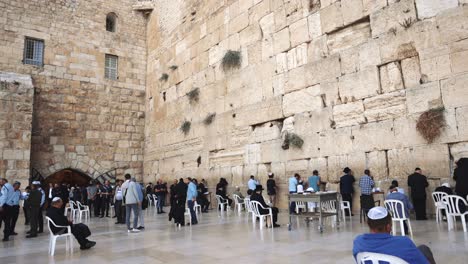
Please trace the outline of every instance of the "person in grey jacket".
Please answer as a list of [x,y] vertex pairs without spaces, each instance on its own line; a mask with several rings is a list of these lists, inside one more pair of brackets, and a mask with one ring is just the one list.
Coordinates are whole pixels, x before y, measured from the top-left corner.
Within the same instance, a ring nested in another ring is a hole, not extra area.
[[[138,196],[138,187],[136,183],[131,181],[131,175],[126,173],[125,180],[126,180],[122,186],[123,196],[124,203],[126,208],[126,223],[129,234],[131,232],[135,233],[141,230],[137,229],[138,225],[139,207],[141,203]],[[133,228],[130,228],[130,217],[133,210],[134,217]]]

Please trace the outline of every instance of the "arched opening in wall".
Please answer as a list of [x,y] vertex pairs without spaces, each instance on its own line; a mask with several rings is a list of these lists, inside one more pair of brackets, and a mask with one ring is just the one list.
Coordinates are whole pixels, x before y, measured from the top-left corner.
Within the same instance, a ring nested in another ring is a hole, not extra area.
[[61,183],[69,184],[73,186],[75,185],[80,186],[88,186],[91,180],[93,180],[90,176],[85,173],[79,171],[74,169],[68,168],[56,172],[52,174],[45,178],[45,182],[48,187],[49,183],[56,184],[54,183],[63,184]]
[[117,15],[115,13],[111,12],[112,13],[108,13],[106,17],[106,31],[111,32],[116,32],[117,22]]

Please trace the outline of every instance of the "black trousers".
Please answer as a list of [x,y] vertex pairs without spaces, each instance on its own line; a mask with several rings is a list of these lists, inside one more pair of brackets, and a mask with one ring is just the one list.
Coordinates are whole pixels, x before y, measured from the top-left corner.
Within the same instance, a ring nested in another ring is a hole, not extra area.
[[11,229],[10,227],[11,233],[14,233],[20,210],[20,209],[19,205],[16,205],[12,207],[13,209],[12,211],[13,213],[11,221]]
[[25,225],[29,225],[30,219],[30,209],[25,206],[23,206],[23,209],[25,221]]
[[372,195],[361,195],[360,200],[361,204],[361,208],[367,215],[367,212],[375,206],[374,199]]
[[30,231],[31,235],[36,235],[38,230],[38,223],[40,207],[32,207],[29,209],[30,213]]
[[116,200],[114,205],[116,217],[117,217],[117,222],[120,223],[125,223],[125,219],[123,213],[124,211],[122,207],[122,200]]
[[104,216],[109,216],[109,210],[110,202],[109,198],[105,197],[102,197],[101,200],[101,215]]
[[13,216],[13,206],[10,206],[5,204],[4,206],[3,204],[2,220],[4,227],[3,234],[4,232],[4,239],[8,239],[12,232],[11,227],[11,223]]
[[[352,200],[352,194],[347,194],[343,193],[341,194],[342,196],[343,201],[348,201],[350,203],[351,211],[352,212],[353,205]],[[349,212],[347,210],[346,212],[346,216],[349,216]]]
[[101,202],[102,202],[100,197],[96,197],[94,201],[94,214],[97,218],[100,214],[101,208]]
[[91,217],[91,212],[93,212],[94,208],[94,200],[88,199],[87,202],[88,207],[89,205],[90,215]]
[[426,216],[426,198],[413,198],[413,203],[416,215],[416,220],[423,220],[427,219]]
[[38,221],[37,222],[38,231],[39,233],[43,232],[43,224],[44,226],[43,221],[44,223],[43,218],[43,208],[42,205],[39,209],[39,211],[37,217]]
[[279,212],[278,208],[274,207],[270,207],[272,208],[273,222],[273,224],[276,224],[277,223],[278,213]]

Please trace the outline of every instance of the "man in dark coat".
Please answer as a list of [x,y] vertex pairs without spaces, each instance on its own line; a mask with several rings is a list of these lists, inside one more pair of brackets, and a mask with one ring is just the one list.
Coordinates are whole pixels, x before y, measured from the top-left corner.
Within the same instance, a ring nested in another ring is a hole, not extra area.
[[41,204],[42,194],[38,188],[40,186],[40,182],[33,182],[30,194],[29,195],[27,201],[27,205],[30,207],[28,208],[30,215],[30,230],[27,235],[26,238],[30,238],[37,237],[38,227],[39,214],[41,213]]
[[468,191],[468,159],[464,158],[462,158],[457,162],[457,166],[454,171],[454,177],[453,177],[456,182],[455,189],[456,194],[460,196],[464,199],[467,199]]
[[420,168],[416,168],[415,173],[411,174],[408,178],[408,185],[411,190],[411,196],[413,203],[416,215],[416,220],[427,220],[426,213],[426,189],[429,185],[426,176],[422,175],[422,172]]
[[[271,207],[267,205],[261,193],[262,193],[263,189],[262,185],[257,185],[255,190],[250,197],[250,200],[259,202],[264,208],[271,208],[272,210],[273,220],[272,218],[273,223],[273,227],[278,227],[280,226],[277,222],[278,208],[274,207]],[[268,213],[268,209],[265,209],[259,208],[259,213],[262,214],[266,214]]]
[[[62,213],[61,209],[63,205],[63,201],[59,197],[55,197],[52,201],[52,206],[48,208],[47,212],[47,216],[56,224],[54,225],[63,226],[71,226],[71,231],[74,236],[80,244],[80,249],[85,250],[95,246],[96,242],[86,239],[90,234],[89,228],[85,225],[81,223],[79,224],[73,224],[73,222],[68,220],[66,216]],[[56,227],[49,223],[49,227],[54,234],[62,234],[68,231],[66,228],[60,228]]]
[[184,218],[185,208],[187,193],[187,184],[185,184],[183,178],[181,178],[175,188],[176,207],[174,213],[174,220],[176,224],[179,224],[183,226],[185,223]]
[[[345,174],[340,179],[339,185],[340,187],[340,192],[342,196],[343,201],[348,201],[350,204],[351,210],[350,210],[352,213],[352,196],[354,192],[353,183],[354,185],[355,179],[350,168],[346,167],[343,171]],[[346,214],[346,216],[349,216],[349,213],[347,209]]]

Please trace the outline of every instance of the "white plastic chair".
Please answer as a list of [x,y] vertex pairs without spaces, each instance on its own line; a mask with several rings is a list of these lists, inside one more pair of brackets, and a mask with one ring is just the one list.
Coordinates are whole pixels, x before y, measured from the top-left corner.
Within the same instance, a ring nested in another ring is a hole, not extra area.
[[443,197],[447,196],[447,193],[443,192],[433,192],[432,194],[432,198],[434,202],[434,204],[436,211],[436,222],[438,223],[442,221],[442,214],[441,212],[446,209],[445,203],[442,200]]
[[246,207],[247,212],[247,216],[249,216],[249,214],[252,214],[252,221],[255,222],[255,218],[253,209],[251,203],[250,198],[244,198],[244,203]]
[[196,215],[198,219],[199,214],[200,216],[202,212],[201,208],[201,204],[200,206],[195,200],[194,206],[194,210],[196,214]]
[[147,194],[147,198],[148,200],[149,206],[153,206],[154,204],[154,202],[152,194]]
[[444,197],[443,196],[442,200],[446,206],[447,214],[448,230],[449,230],[453,229],[456,223],[456,216],[460,216],[463,227],[464,232],[467,232],[467,229],[465,220],[465,216],[468,215],[468,210],[462,213],[460,209],[460,204],[464,204],[466,209],[468,209],[468,204],[466,200],[456,195],[448,195]]
[[157,201],[158,199],[156,195],[154,194],[152,195],[153,199],[153,204],[156,208],[157,204]]
[[[254,217],[258,217],[260,220],[260,229],[263,229],[263,227],[265,224],[264,220],[265,222],[269,216],[272,224],[271,227],[273,227],[273,218],[272,209],[263,207],[258,201],[250,201],[253,211]],[[260,209],[268,210],[268,213],[264,214],[262,214],[260,213]],[[253,221],[253,222],[255,226],[255,221]]]
[[296,205],[295,210],[298,215],[299,213],[299,209],[303,209],[304,211],[306,210],[306,206],[305,202],[298,201],[297,203],[296,201]]
[[[186,219],[188,216],[188,222],[191,226],[192,222],[191,221],[191,216],[190,209],[186,207],[186,209],[184,215],[184,221],[187,222]],[[179,225],[180,227],[180,224]]]
[[234,194],[233,197],[235,204],[235,209],[236,207],[239,214],[240,214],[242,209],[243,208],[245,207],[245,203],[238,195]]
[[338,196],[340,202],[341,214],[344,222],[346,223],[346,210],[348,210],[350,222],[352,221],[352,216],[351,205],[349,201],[343,201],[342,198],[341,194],[339,194],[339,198]]
[[[47,225],[50,233],[49,242],[49,254],[54,257],[56,242],[57,238],[65,238],[66,240],[66,251],[71,250],[69,251],[73,252],[73,236],[71,230],[71,226],[62,226],[56,225],[53,221],[53,220],[46,216],[47,221]],[[55,235],[52,231],[50,227],[50,224],[57,228],[66,228],[68,232],[59,235]]]
[[[412,229],[410,221],[409,215],[407,216],[405,212],[405,208],[403,202],[398,200],[388,199],[390,200],[385,200],[384,203],[385,207],[391,212],[392,218],[392,222],[399,222],[402,235],[403,236],[405,236],[404,223],[404,221],[407,221],[408,229],[411,237],[413,237]],[[396,226],[393,226],[392,231],[394,236],[395,234],[396,236]]]
[[79,210],[77,205],[74,201],[70,200],[69,203],[71,215],[71,219],[74,220],[75,220],[76,217],[78,212],[79,212]]
[[82,220],[83,214],[85,218],[85,221],[88,221],[90,217],[90,213],[89,206],[85,205],[82,205],[78,200],[76,203],[78,211],[78,217],[77,217],[79,222],[83,221]]
[[223,198],[222,196],[218,195],[216,195],[216,199],[218,204],[218,208],[220,207],[222,213],[224,210],[225,205],[228,212],[230,209],[230,207],[228,203],[228,200]]
[[409,264],[409,263],[402,259],[394,256],[377,253],[367,252],[362,252],[357,254],[356,259],[358,264],[368,264],[372,263],[373,264],[378,264],[382,262],[384,263],[399,264]]

